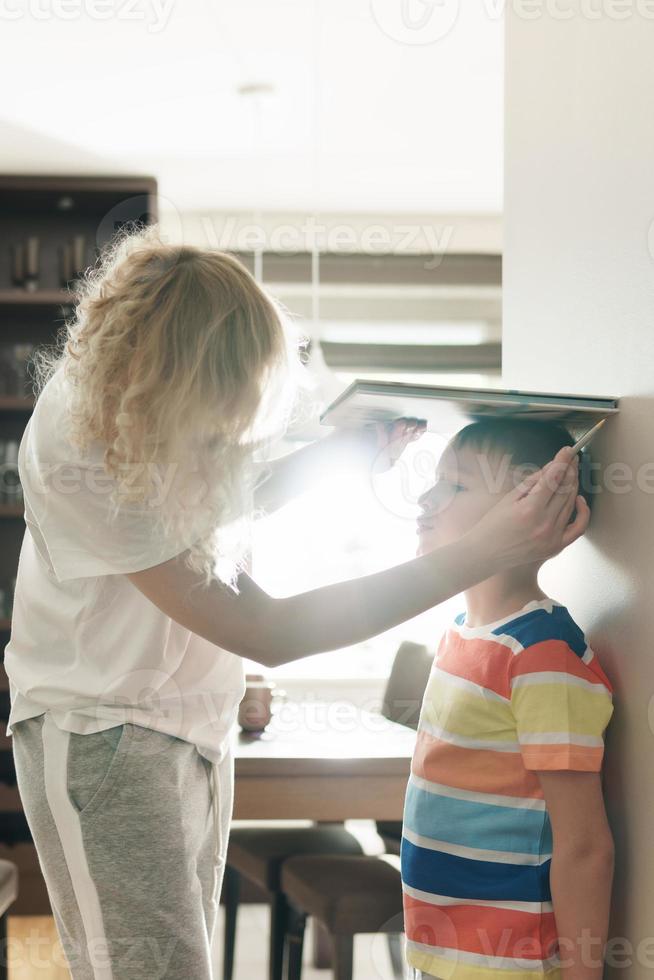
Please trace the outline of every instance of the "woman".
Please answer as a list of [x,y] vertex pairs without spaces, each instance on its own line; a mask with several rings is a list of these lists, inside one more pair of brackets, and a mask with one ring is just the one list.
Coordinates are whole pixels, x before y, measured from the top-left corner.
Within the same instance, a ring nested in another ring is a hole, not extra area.
[[[236,259],[217,251],[167,245],[153,228],[120,236],[79,285],[79,301],[59,350],[39,355],[38,398],[20,445],[19,468],[25,503],[26,530],[20,555],[11,638],[4,654],[12,701],[10,720],[18,787],[46,881],[59,934],[75,979],[210,978],[210,953],[232,809],[233,773],[230,734],[244,689],[243,657],[270,667],[359,642],[399,624],[503,568],[556,553],[585,531],[589,512],[577,489],[576,461],[567,450],[505,498],[462,540],[385,571],[281,599],[265,594],[245,571],[252,517],[280,505],[291,491],[332,461],[334,448],[355,449],[366,467],[380,451],[391,460],[421,428],[401,421],[388,439],[381,427],[361,435],[333,436],[266,466],[265,455],[292,415],[307,378],[281,311]],[[579,516],[565,527],[575,503]]]

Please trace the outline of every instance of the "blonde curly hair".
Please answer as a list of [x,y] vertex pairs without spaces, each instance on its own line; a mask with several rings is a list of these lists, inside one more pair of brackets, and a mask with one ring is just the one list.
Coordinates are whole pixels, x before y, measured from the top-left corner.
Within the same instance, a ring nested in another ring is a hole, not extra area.
[[[292,324],[286,310],[262,289],[238,258],[218,250],[165,242],[157,225],[121,230],[75,284],[76,303],[54,346],[38,348],[33,359],[36,398],[55,371],[62,369],[70,391],[70,439],[84,457],[95,439],[104,447],[103,465],[115,480],[111,496],[114,517],[119,507],[145,503],[161,492],[162,480],[170,486],[157,513],[163,535],[188,540],[191,528],[203,526],[203,536],[191,545],[186,563],[208,583],[215,577],[236,591],[237,574],[246,566],[254,509],[254,490],[272,444],[294,420],[298,394],[315,386],[301,356],[307,339]],[[163,474],[171,465],[175,473],[172,483]]]

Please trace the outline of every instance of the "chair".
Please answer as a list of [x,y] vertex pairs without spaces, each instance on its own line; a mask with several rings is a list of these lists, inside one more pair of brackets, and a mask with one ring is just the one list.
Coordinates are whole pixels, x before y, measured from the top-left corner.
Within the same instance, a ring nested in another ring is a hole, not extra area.
[[[235,828],[231,831],[227,855],[223,899],[225,906],[225,930],[223,968],[223,980],[232,980],[238,906],[242,899],[242,889],[246,884],[268,898],[271,906],[271,924],[269,942],[269,980],[282,980],[287,910],[286,898],[280,882],[281,868],[286,861],[296,855],[364,855],[360,841],[342,825],[333,823],[312,825],[307,821],[305,826],[289,828],[275,826]],[[405,640],[398,649],[385,691],[382,714],[391,720],[417,728],[421,702],[432,660],[425,646]],[[402,822],[379,821],[376,828],[388,852],[399,854]],[[390,956],[397,965],[401,958],[397,936],[389,934]]]
[[18,896],[18,869],[14,863],[0,859],[0,980],[7,980],[8,972],[7,916],[8,910]]
[[[386,686],[381,713],[390,720],[417,730],[423,696],[429,678],[434,657],[426,646],[405,640],[398,648]],[[377,832],[381,837],[387,852],[399,855],[402,835],[402,821],[376,821]]]
[[339,855],[362,855],[362,848],[358,839],[340,824],[328,823],[313,825],[307,821],[305,826],[285,827],[236,827],[231,830],[228,847],[223,894],[225,909],[225,934],[223,964],[223,980],[232,980],[233,972],[237,914],[243,887],[253,888],[271,905],[271,918],[268,972],[269,980],[283,980],[284,941],[287,923],[287,903],[280,881],[281,867],[287,859],[294,855],[334,854]]
[[[312,916],[327,929],[333,945],[333,980],[353,980],[353,947],[355,935],[367,933],[397,934],[402,928],[402,892],[399,858],[393,855],[377,856],[293,856],[285,861],[281,873],[281,886],[288,902],[287,949],[287,980],[301,980],[304,932],[307,917]],[[401,976],[401,964],[394,963],[396,976]]]
[[[360,933],[385,932],[395,976],[402,977],[402,955],[399,943],[403,910],[399,858],[402,834],[402,821],[376,821],[376,827],[388,853],[382,857],[354,856],[290,857],[283,864],[280,885],[286,894],[288,923],[287,928],[288,967],[287,980],[300,980],[305,924],[308,916],[314,916],[328,930],[334,949],[334,980],[351,980],[353,971],[353,938]],[[386,687],[381,713],[390,720],[417,730],[423,696],[431,671],[433,656],[426,646],[405,640],[398,648]]]

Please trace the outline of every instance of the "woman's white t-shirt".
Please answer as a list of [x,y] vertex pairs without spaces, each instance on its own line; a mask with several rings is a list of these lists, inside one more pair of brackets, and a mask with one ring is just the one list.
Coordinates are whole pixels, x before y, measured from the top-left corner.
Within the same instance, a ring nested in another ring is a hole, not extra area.
[[82,734],[100,731],[124,722],[147,726],[194,743],[202,755],[214,763],[222,760],[245,688],[243,660],[176,623],[143,595],[124,574],[154,566],[182,552],[206,531],[200,522],[181,537],[162,537],[152,509],[135,503],[121,507],[117,518],[110,522],[108,493],[114,482],[104,467],[99,443],[83,460],[66,437],[67,383],[60,367],[42,390],[26,426],[19,448],[18,466],[24,497],[26,527],[19,557],[10,640],[5,649],[4,666],[9,679],[11,706],[7,732],[19,721],[48,711],[58,728]]

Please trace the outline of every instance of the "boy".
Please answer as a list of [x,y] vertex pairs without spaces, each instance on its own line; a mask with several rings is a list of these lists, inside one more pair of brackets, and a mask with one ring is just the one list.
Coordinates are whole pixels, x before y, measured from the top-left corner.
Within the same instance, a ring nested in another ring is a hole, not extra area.
[[[601,980],[613,871],[613,843],[602,796],[603,733],[613,712],[612,687],[580,629],[562,604],[547,596],[538,586],[539,562],[496,574],[465,592],[467,612],[459,614],[440,641],[423,700],[405,804],[401,855],[407,958],[415,977],[459,980]],[[574,444],[569,432],[557,423],[501,419],[471,423],[451,440],[438,463],[435,485],[420,498],[419,555],[462,535],[529,472],[545,464],[564,445]]]

